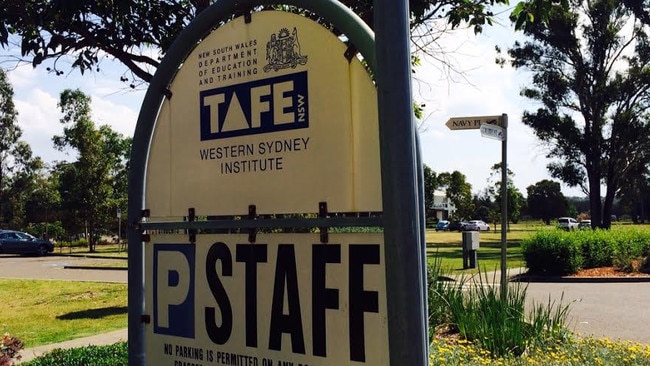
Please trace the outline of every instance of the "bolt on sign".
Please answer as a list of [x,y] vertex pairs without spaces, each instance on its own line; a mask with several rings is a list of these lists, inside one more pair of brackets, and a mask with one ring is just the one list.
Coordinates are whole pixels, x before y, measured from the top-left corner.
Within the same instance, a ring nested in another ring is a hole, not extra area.
[[[382,212],[376,87],[357,57],[346,58],[346,45],[324,27],[305,17],[284,12],[266,11],[251,14],[250,23],[240,16],[221,26],[201,40],[178,69],[156,119],[147,162],[144,205],[150,213],[148,221],[169,221],[186,216],[190,207],[200,216],[246,215],[251,204],[259,214],[318,213],[319,202],[326,202],[329,212]],[[388,365],[389,357],[383,234],[330,234],[325,245],[317,234],[258,234],[253,242],[241,234],[197,234],[194,241],[172,229],[166,233],[151,231],[151,240],[145,244],[145,312],[151,319],[144,331],[147,364],[180,366],[215,365]]]

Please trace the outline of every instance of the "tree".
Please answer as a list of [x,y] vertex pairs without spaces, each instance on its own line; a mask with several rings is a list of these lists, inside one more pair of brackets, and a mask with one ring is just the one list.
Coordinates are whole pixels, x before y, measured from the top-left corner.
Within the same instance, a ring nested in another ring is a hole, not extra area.
[[490,189],[486,189],[479,194],[478,194],[473,197],[474,212],[470,215],[475,219],[479,219],[489,223],[492,222],[497,222],[499,218],[498,212],[496,210],[496,203],[492,199],[492,195],[489,190]]
[[89,250],[94,252],[97,237],[105,223],[113,217],[115,206],[115,187],[122,183],[116,184],[116,178],[124,174],[125,165],[124,160],[128,150],[128,141],[105,125],[97,129],[91,119],[90,98],[80,91],[67,89],[61,93],[59,107],[64,115],[61,121],[65,126],[62,136],[53,137],[55,147],[61,150],[68,148],[76,150],[78,157],[76,162],[59,164],[58,169],[59,190],[63,205],[72,215],[68,225],[87,228]]
[[425,164],[423,164],[424,188],[424,193],[425,209],[428,210],[433,205],[434,201],[434,194],[439,185],[437,176],[435,172],[429,167]]
[[[64,74],[68,64],[83,73],[100,69],[104,59],[110,57],[118,60],[127,67],[130,73],[122,76],[122,80],[134,87],[139,81],[149,82],[160,62],[160,57],[166,53],[176,36],[202,11],[210,5],[210,0],[166,0],[100,1],[4,0],[0,5],[0,44],[6,48],[20,43],[20,54],[24,57],[18,62],[29,62],[35,67],[49,60],[48,69],[58,75]],[[464,23],[474,27],[475,32],[480,32],[485,24],[492,24],[492,12],[489,7],[498,4],[507,4],[508,0],[445,0],[432,2],[428,0],[411,0],[409,5],[412,29],[440,18],[446,18],[452,28]],[[368,25],[373,26],[373,10],[371,0],[344,0],[343,2],[362,18]],[[414,42],[418,50],[424,50],[436,39],[429,37],[434,27],[425,26]],[[255,10],[281,7],[286,10],[305,13],[299,9],[278,5],[261,7]],[[320,20],[316,14],[305,14],[316,20]],[[70,57],[72,62],[60,62]]]
[[4,70],[0,67],[0,218],[1,222],[5,222],[8,209],[7,179],[10,173],[13,169],[13,158],[16,146],[22,133],[21,129],[17,124],[17,112],[13,100],[14,91],[12,87],[9,83]]
[[17,112],[13,100],[14,92],[6,77],[4,70],[0,68],[0,224],[23,229],[27,223],[25,215],[25,200],[37,186],[31,181],[44,167],[43,163],[40,158],[32,156],[32,151],[29,145],[20,139],[22,132],[17,123]]
[[8,197],[5,215],[5,219],[11,227],[22,229],[27,228],[29,221],[26,210],[26,206],[30,197],[39,187],[37,183],[37,178],[44,173],[45,166],[41,159],[33,156],[30,146],[23,141],[19,141],[15,144],[13,158],[14,164],[12,174],[8,179],[7,192]]
[[528,211],[533,218],[541,219],[546,225],[550,224],[551,219],[563,216],[567,213],[568,201],[561,191],[560,183],[550,180],[545,179],[527,187],[527,197]]
[[[553,160],[547,167],[552,177],[559,179],[570,186],[579,186],[589,196],[592,225],[609,229],[611,223],[610,216],[614,199],[623,181],[630,178],[638,168],[650,163],[650,128],[648,110],[650,106],[650,43],[645,25],[648,21],[647,12],[634,1],[598,0],[563,0],[551,7],[546,0],[530,0],[525,2],[525,12],[534,16],[535,22],[521,22],[521,18],[513,17],[529,39],[523,44],[517,43],[508,51],[514,67],[532,71],[534,81],[520,93],[524,96],[541,103],[542,107],[533,112],[525,111],[522,120],[548,148],[547,157]],[[601,185],[607,186],[603,201],[601,193]]]
[[447,198],[451,201],[456,208],[455,217],[459,219],[472,217],[474,210],[474,206],[472,201],[471,186],[466,180],[466,176],[458,171],[455,171],[451,173],[440,173],[439,178],[440,184],[445,190]]
[[[508,222],[518,223],[521,215],[522,203],[524,199],[522,194],[514,184],[513,180],[514,174],[510,169],[507,169],[507,180],[506,184],[507,194],[507,216]],[[489,179],[492,182],[488,190],[494,197],[497,206],[495,210],[500,216],[502,211],[501,200],[502,175],[501,171],[502,167],[502,163],[496,163],[491,167],[492,172]]]
[[650,207],[650,166],[645,166],[643,167],[639,167],[639,169],[634,176],[624,180],[617,196],[620,200],[621,207],[629,212],[634,223],[645,222],[646,218],[646,213],[647,207]]

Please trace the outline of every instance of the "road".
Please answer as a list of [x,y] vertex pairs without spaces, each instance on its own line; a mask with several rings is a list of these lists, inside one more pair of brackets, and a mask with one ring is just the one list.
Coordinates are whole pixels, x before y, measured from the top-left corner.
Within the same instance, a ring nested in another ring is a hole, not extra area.
[[[546,304],[550,301],[570,305],[569,328],[579,334],[633,341],[650,344],[650,332],[647,327],[650,322],[650,282],[567,283],[561,282],[550,283],[530,282],[527,289],[528,306],[538,303]],[[125,259],[99,259],[61,256],[33,257],[24,257],[5,255],[0,255],[0,278],[24,278],[79,281],[127,282],[127,270],[72,269],[65,267],[78,266],[106,266],[118,263]],[[497,280],[501,277],[497,274],[488,273],[487,278]]]
[[633,341],[650,344],[650,332],[647,325],[650,321],[650,282],[567,283],[530,283],[527,290],[527,296],[530,303],[534,302],[547,304],[549,300],[570,305],[570,319],[569,328],[579,334]]
[[43,257],[24,257],[12,255],[0,255],[0,278],[25,279],[65,280],[76,281],[115,282],[127,283],[127,269],[116,270],[112,269],[83,269],[65,268],[68,267],[79,267],[96,266],[99,268],[105,268],[109,266],[116,266],[123,263],[126,259],[108,259],[94,258],[72,257],[52,255]]

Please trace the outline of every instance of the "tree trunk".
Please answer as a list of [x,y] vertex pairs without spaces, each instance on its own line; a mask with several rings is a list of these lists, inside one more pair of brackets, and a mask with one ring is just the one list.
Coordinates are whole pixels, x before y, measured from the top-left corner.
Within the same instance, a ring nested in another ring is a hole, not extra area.
[[603,209],[603,220],[602,227],[606,229],[611,229],[611,214],[613,206],[614,196],[614,192],[616,191],[616,187],[613,186],[613,184],[609,184],[607,188]]
[[590,173],[589,176],[589,191],[590,213],[591,218],[592,222],[592,227],[602,227],[602,210],[600,178],[600,174]]
[[89,252],[94,253],[95,251],[95,234],[94,236],[95,228],[95,220],[90,218],[89,222],[89,226],[90,232],[88,238]]

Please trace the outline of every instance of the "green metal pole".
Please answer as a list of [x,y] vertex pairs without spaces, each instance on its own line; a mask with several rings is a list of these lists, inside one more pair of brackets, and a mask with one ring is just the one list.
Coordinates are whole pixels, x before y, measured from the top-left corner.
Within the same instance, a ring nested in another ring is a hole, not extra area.
[[502,141],[502,165],[501,202],[501,273],[500,282],[502,300],[505,301],[507,297],[507,287],[508,283],[507,278],[507,226],[508,222],[507,209],[508,196],[507,181],[507,136],[508,118],[507,114],[503,114],[502,116],[505,135]]
[[404,0],[375,0],[374,9],[376,56],[376,78],[377,82],[381,165],[386,269],[386,283],[388,296],[388,333],[390,348],[390,366],[423,366],[428,364],[426,324],[428,319],[424,311],[425,296],[424,285],[424,245],[421,233],[419,191],[419,174],[416,131],[413,121],[408,1]]

